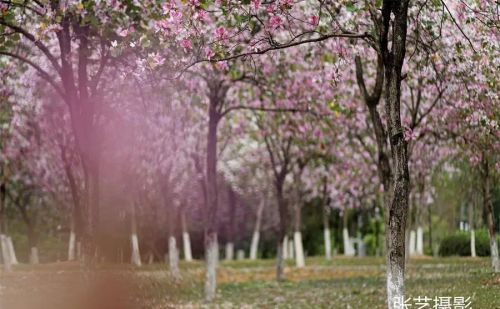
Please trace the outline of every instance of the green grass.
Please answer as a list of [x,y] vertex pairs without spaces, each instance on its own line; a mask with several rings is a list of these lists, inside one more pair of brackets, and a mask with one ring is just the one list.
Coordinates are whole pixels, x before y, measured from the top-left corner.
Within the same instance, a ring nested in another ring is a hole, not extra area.
[[[221,262],[219,270],[219,282],[216,303],[205,308],[385,308],[385,273],[384,260],[380,258],[340,258],[329,261],[319,258],[309,258],[305,269],[300,270],[290,267],[286,269],[287,281],[280,283],[274,282],[274,260]],[[500,275],[493,275],[489,267],[490,260],[486,258],[475,259],[451,257],[453,258],[426,258],[411,260],[408,265],[407,278],[407,297],[427,296],[432,298],[437,297],[457,296],[472,297],[472,308],[500,308]],[[203,307],[203,270],[198,262],[191,267],[183,264],[184,278],[172,287],[172,280],[166,275],[161,278],[147,278],[143,287],[149,294],[148,300],[159,308],[169,308],[167,303],[175,307],[181,305],[199,307]]]
[[[202,261],[181,264],[182,279],[171,277],[166,266],[161,264],[147,265],[139,269],[124,265],[101,265],[99,269],[101,273],[110,273],[121,276],[117,282],[134,282],[134,293],[129,293],[135,304],[129,308],[303,308],[385,308],[385,267],[383,258],[353,258],[335,257],[331,262],[319,257],[308,258],[304,270],[293,267],[292,261],[288,261],[285,273],[287,280],[278,284],[274,279],[274,260],[244,261],[221,262],[219,266],[217,298],[213,304],[204,304],[203,295],[204,266]],[[422,258],[410,260],[407,270],[407,297],[424,297],[457,296],[472,297],[472,308],[479,309],[500,308],[500,275],[491,273],[489,258],[451,258]],[[16,292],[9,284],[14,286],[20,282],[32,282],[52,280],[54,289],[64,285],[69,289],[69,284],[63,283],[64,274],[74,274],[79,272],[77,264],[58,263],[49,265],[29,266],[20,266],[11,274],[2,274],[7,285],[7,294]],[[19,284],[23,289],[27,286]],[[31,309],[36,307],[25,307]]]

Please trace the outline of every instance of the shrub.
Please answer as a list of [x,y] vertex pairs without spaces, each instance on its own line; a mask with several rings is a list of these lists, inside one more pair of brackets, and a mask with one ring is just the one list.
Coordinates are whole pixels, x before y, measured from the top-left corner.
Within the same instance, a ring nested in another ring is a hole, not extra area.
[[[470,243],[470,232],[455,232],[457,233],[448,236],[443,239],[440,244],[439,249],[439,255],[442,256],[471,256]],[[490,256],[490,249],[488,232],[483,229],[476,231],[476,254],[479,256]]]

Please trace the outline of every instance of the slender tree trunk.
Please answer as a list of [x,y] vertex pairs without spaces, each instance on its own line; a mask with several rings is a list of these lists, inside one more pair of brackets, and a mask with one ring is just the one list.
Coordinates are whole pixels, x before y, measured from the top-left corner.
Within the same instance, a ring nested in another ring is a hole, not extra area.
[[429,244],[429,249],[431,253],[432,256],[434,256],[433,244],[433,240],[432,231],[433,231],[432,224],[432,208],[430,203],[428,206],[428,220],[429,236],[429,240],[428,238]]
[[177,245],[176,233],[177,229],[177,222],[178,215],[175,203],[171,200],[164,199],[167,205],[168,213],[168,257],[169,269],[172,276],[176,278],[180,278],[179,257],[179,251]]
[[205,236],[205,255],[207,270],[206,269],[205,288],[205,296],[206,300],[210,302],[214,300],[216,295],[216,288],[217,284],[216,279],[216,269],[218,264],[219,254],[217,235],[214,231]]
[[421,256],[424,255],[423,244],[424,243],[423,236],[423,229],[421,225],[418,225],[416,232],[416,254]]
[[83,252],[84,264],[88,267],[93,268],[97,261],[98,252],[97,235],[99,212],[99,201],[100,197],[99,186],[99,170],[94,162],[93,166],[86,175],[87,183],[86,213],[84,226],[83,245]]
[[256,260],[257,258],[258,253],[258,249],[260,234],[262,215],[265,203],[265,200],[262,200],[259,205],[258,210],[257,208],[256,220],[254,229],[252,237],[250,252],[250,260]]
[[8,272],[12,271],[12,266],[9,248],[6,233],[6,205],[5,201],[6,193],[5,183],[0,183],[0,242],[2,253],[2,257],[3,261],[4,271]]
[[217,210],[218,206],[217,185],[217,126],[221,116],[218,109],[222,103],[222,99],[225,92],[221,94],[220,85],[211,85],[210,89],[209,118],[207,140],[206,173],[206,186],[207,202],[205,214],[206,218],[205,233],[205,256],[206,262],[205,297],[206,301],[210,302],[214,300],[216,295],[216,270],[219,256],[218,251],[217,226]]
[[182,210],[181,213],[181,219],[182,233],[183,243],[184,259],[189,262],[192,261],[192,255],[190,237],[187,225],[186,215],[184,210]]
[[236,231],[236,194],[232,188],[228,186],[229,221],[227,228],[227,241],[225,251],[225,260],[234,260],[234,251]]
[[409,254],[410,256],[414,256],[416,253],[416,234],[415,230],[410,230],[409,237]]
[[138,267],[142,265],[139,247],[139,242],[137,232],[137,224],[136,217],[135,204],[136,203],[132,202],[131,211],[131,247],[132,251],[131,256],[131,260],[132,264]]
[[168,256],[169,258],[169,264],[170,272],[172,276],[177,278],[180,277],[179,260],[179,252],[177,248],[176,239],[173,235],[169,236],[169,244],[168,242],[169,252]]
[[301,228],[301,206],[300,204],[296,204],[294,213],[295,213],[294,236],[294,246],[296,265],[299,268],[303,268],[305,265],[305,260],[303,246]]
[[283,259],[286,260],[290,258],[289,249],[288,243],[289,243],[288,235],[285,234],[283,240],[283,250],[282,255],[283,253]]
[[19,263],[17,259],[16,253],[15,252],[15,248],[13,244],[12,238],[9,236],[7,236],[7,239],[8,249],[10,253],[10,257],[12,265],[18,265]]
[[4,234],[0,234],[0,239],[2,252],[2,256],[4,268],[4,271],[8,272],[12,271],[12,266],[10,252],[8,244],[7,236]]
[[74,261],[76,256],[76,243],[75,226],[74,221],[72,218],[71,222],[69,238],[68,247],[68,261]]
[[285,242],[284,244],[284,239],[278,237],[277,242],[277,247],[276,268],[276,279],[279,283],[280,282],[284,280],[284,256],[283,251],[286,246]]
[[475,204],[471,203],[468,208],[469,212],[469,216],[470,234],[471,257],[475,257],[477,256],[476,252],[475,239],[475,230],[474,217],[474,205]]
[[385,106],[387,121],[388,136],[391,148],[391,154],[393,170],[392,184],[390,188],[385,187],[386,221],[386,248],[388,309],[396,309],[400,301],[404,299],[405,242],[405,232],[409,199],[409,179],[407,144],[404,138],[404,132],[401,122],[400,108],[401,93],[402,67],[405,59],[408,11],[409,0],[394,1],[390,0],[383,0],[382,11],[382,26],[380,36],[380,48],[383,59],[385,78]]
[[500,272],[500,264],[498,244],[497,238],[496,236],[495,219],[492,200],[491,189],[491,180],[489,172],[489,163],[487,159],[483,153],[482,171],[483,189],[483,203],[487,218],[488,231],[490,240],[490,247],[492,266],[495,272]]
[[31,224],[29,224],[28,227],[28,242],[30,246],[30,264],[39,264],[38,238],[35,231],[35,227]]
[[345,209],[343,215],[343,232],[344,254],[346,256],[354,256],[354,249],[351,242],[348,229],[348,216],[347,209]]
[[323,182],[323,188],[322,192],[323,198],[322,197],[323,205],[322,213],[323,215],[323,220],[324,238],[325,256],[326,260],[331,260],[332,256],[331,250],[332,250],[331,240],[330,225],[330,218],[331,208],[329,207],[330,199],[327,195],[327,179],[328,178],[324,177]]
[[284,249],[288,244],[286,241],[286,230],[288,222],[288,214],[286,201],[284,198],[283,194],[284,176],[276,178],[277,200],[280,220],[277,241],[277,250],[276,273],[276,280],[279,282],[284,280]]
[[30,264],[34,265],[39,264],[39,256],[38,247],[31,247],[30,256]]
[[67,157],[66,149],[63,146],[61,153],[62,160],[64,164],[64,168],[66,176],[68,180],[72,199],[73,203],[73,208],[71,213],[70,224],[70,233],[68,249],[68,261],[72,261],[80,257],[79,252],[77,255],[77,245],[76,247],[77,239],[81,238],[83,227],[82,209],[80,191],[76,182],[71,165]]

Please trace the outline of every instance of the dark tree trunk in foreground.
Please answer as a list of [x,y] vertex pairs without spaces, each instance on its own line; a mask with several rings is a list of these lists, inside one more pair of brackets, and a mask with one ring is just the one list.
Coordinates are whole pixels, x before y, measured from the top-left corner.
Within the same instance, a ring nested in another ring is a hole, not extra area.
[[409,0],[394,1],[384,0],[382,8],[382,26],[380,38],[380,48],[383,59],[385,78],[385,108],[387,120],[387,128],[391,149],[391,155],[393,171],[392,183],[389,190],[385,192],[386,249],[387,277],[388,308],[393,309],[397,306],[396,301],[404,299],[405,237],[405,231],[408,208],[409,190],[409,176],[407,147],[401,122],[400,110],[402,67],[405,59],[408,9]]
[[[384,194],[386,233],[387,292],[388,302],[388,308],[393,309],[397,307],[397,302],[404,298],[405,239],[405,232],[409,200],[409,178],[407,144],[404,138],[404,134],[401,122],[400,108],[402,71],[406,49],[407,21],[409,0],[396,1],[384,0],[383,2],[381,18],[376,17],[376,12],[372,12],[375,25],[379,32],[377,39],[378,50],[376,79],[373,91],[371,93],[367,90],[364,82],[361,61],[360,57],[356,57],[356,72],[358,84],[368,108],[376,139],[378,151],[378,168],[379,176],[384,188]],[[386,130],[384,127],[377,106],[380,100],[383,87],[385,96]],[[387,141],[389,141],[391,156],[389,161]]]

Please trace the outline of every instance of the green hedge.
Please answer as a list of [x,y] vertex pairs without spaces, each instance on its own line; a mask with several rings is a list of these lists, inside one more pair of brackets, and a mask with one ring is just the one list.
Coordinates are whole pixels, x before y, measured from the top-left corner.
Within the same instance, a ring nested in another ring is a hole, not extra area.
[[[441,242],[439,248],[439,256],[471,256],[470,239],[470,232],[456,232],[455,234],[445,237]],[[479,256],[490,256],[490,248],[488,232],[483,229],[476,231],[475,236],[476,254]]]

